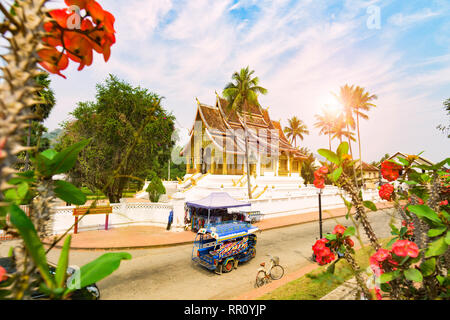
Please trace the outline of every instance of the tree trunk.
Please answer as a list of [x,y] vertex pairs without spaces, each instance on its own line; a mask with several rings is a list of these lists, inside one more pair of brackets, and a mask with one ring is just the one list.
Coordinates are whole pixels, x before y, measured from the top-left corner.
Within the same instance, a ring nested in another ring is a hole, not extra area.
[[[30,118],[29,123],[27,139],[27,147],[30,147],[31,141],[31,133],[32,121]],[[25,171],[28,171],[29,169],[29,151],[27,148],[26,154],[25,167]]]
[[329,141],[329,149],[331,152],[331,135],[329,131],[328,135]]
[[246,167],[247,171],[247,179],[248,191],[248,195],[249,199],[252,199],[251,189],[250,178],[250,170],[248,150],[248,143],[247,130],[246,121],[244,121],[244,126],[245,126],[244,130],[245,146]]
[[357,118],[357,132],[358,136],[359,152],[360,165],[361,181],[361,185],[364,186],[364,180],[363,173],[362,162],[361,145],[360,136],[359,121],[359,117],[358,113],[356,114]]

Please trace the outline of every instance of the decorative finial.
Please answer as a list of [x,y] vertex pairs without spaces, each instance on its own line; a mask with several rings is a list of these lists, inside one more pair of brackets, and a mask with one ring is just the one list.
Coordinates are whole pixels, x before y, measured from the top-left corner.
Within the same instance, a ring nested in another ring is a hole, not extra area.
[[198,104],[200,104],[200,102],[197,97],[195,98]]

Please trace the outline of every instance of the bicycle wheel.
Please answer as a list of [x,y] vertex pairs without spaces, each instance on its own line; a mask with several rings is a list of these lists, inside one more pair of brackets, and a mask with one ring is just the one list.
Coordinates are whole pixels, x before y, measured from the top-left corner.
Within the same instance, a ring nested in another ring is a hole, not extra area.
[[256,278],[255,286],[258,287],[262,287],[260,286],[264,285],[266,276],[264,270],[263,272],[262,270],[258,272]]
[[280,265],[275,265],[271,268],[270,272],[270,276],[273,280],[277,280],[281,278],[284,274],[284,268]]

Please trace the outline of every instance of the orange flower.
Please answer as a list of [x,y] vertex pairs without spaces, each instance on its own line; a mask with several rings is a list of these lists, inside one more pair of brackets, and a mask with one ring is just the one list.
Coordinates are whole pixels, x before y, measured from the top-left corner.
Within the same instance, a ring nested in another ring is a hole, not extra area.
[[65,0],[66,5],[70,6],[75,5],[79,7],[80,9],[81,10],[86,8],[87,3],[93,1],[91,0]]
[[56,48],[45,48],[47,49],[42,49],[37,52],[42,61],[39,64],[48,71],[59,75],[65,78],[67,78],[59,72],[66,69],[68,65],[68,60],[67,56],[58,51]]
[[85,36],[80,34],[76,32],[66,32],[64,36],[64,45],[68,52],[67,53],[68,57],[72,60],[80,63],[78,70],[82,70],[85,65],[91,65],[93,59],[92,46],[89,40]]
[[49,13],[51,17],[55,20],[57,24],[63,28],[67,28],[67,21],[70,15],[67,11],[66,9],[55,9],[49,12]]
[[95,1],[89,1],[86,5],[86,9],[92,18],[95,24],[100,24],[104,21],[105,13],[105,12],[99,3]]

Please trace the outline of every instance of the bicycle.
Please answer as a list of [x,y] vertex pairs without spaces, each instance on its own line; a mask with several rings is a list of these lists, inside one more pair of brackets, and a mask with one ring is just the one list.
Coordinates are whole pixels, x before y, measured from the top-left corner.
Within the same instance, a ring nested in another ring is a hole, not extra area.
[[284,274],[284,269],[279,263],[279,257],[275,256],[268,255],[270,258],[270,266],[267,270],[265,267],[265,261],[260,264],[261,268],[259,268],[257,273],[255,285],[256,287],[260,287],[265,284],[268,283],[273,280],[277,280],[281,279]]

